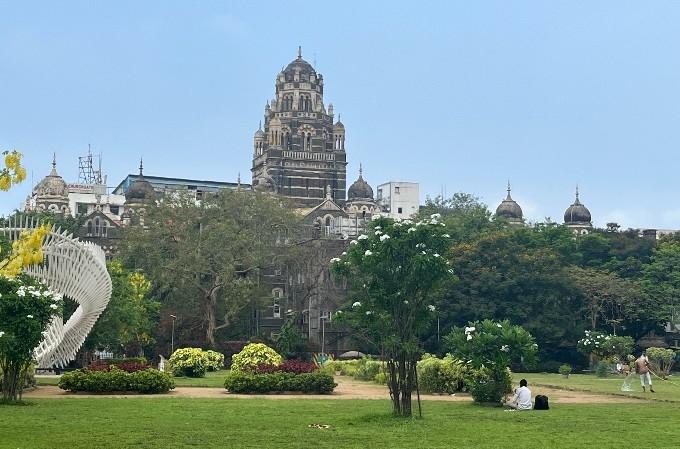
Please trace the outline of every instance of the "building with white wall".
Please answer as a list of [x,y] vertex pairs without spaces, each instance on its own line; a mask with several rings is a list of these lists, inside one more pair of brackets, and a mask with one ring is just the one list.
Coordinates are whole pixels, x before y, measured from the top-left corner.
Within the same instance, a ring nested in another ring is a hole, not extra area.
[[383,211],[381,215],[396,219],[403,219],[410,218],[419,211],[420,202],[419,183],[411,182],[403,182],[391,181],[378,186],[376,200],[378,204]]

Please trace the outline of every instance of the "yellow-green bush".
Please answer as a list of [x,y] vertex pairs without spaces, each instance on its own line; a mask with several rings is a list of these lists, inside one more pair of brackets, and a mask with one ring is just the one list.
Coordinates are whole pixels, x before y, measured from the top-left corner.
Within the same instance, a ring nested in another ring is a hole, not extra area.
[[207,353],[200,348],[182,348],[176,350],[169,359],[169,362],[172,368],[172,372],[174,376],[200,377],[204,377],[210,363]]
[[242,351],[232,356],[232,360],[231,371],[248,371],[256,369],[259,365],[272,365],[279,366],[282,362],[282,358],[276,351],[264,344],[260,343],[251,343],[244,347]]
[[444,358],[440,359],[430,354],[424,354],[422,358],[417,365],[419,386],[423,392],[432,393],[446,393],[451,394],[455,392],[463,390],[465,386],[465,380],[468,370],[464,363],[460,360],[448,354]]

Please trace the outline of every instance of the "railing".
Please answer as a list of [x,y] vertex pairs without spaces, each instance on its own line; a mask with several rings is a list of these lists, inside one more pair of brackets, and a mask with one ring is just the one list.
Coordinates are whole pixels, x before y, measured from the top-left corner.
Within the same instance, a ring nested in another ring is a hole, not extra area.
[[326,161],[335,161],[335,154],[331,153],[313,153],[302,151],[282,151],[282,158],[295,159],[309,160]]

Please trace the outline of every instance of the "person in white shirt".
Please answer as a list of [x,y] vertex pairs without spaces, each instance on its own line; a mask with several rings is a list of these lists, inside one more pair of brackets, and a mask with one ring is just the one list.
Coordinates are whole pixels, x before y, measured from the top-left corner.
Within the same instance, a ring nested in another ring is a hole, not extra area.
[[527,383],[526,379],[520,379],[520,387],[516,389],[514,394],[510,401],[506,404],[512,409],[519,410],[528,410],[532,409],[531,390],[527,387]]

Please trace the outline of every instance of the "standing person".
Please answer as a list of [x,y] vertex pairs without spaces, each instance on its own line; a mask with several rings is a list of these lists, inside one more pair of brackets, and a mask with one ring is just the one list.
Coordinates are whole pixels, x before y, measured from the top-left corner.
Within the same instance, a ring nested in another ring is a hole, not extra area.
[[527,386],[527,379],[520,379],[520,387],[516,389],[513,397],[507,404],[511,409],[520,410],[528,410],[532,409],[531,390]]
[[636,373],[640,375],[640,379],[642,388],[644,393],[646,390],[646,386],[650,386],[649,387],[650,392],[654,393],[649,367],[648,368],[649,363],[648,359],[644,353],[641,353],[640,357],[635,361],[635,365]]

